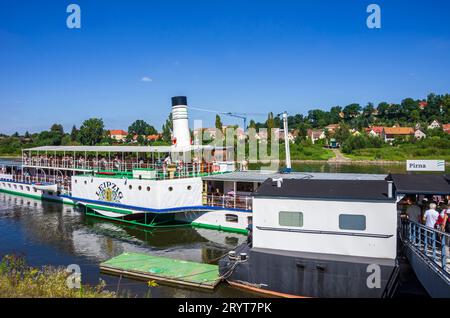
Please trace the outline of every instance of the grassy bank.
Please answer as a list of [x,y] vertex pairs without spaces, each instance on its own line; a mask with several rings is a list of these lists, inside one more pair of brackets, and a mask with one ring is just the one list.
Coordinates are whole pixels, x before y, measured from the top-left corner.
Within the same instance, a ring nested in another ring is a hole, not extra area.
[[96,286],[81,286],[81,288],[69,288],[66,283],[69,273],[66,272],[65,268],[45,267],[41,269],[28,266],[23,258],[11,255],[4,256],[0,264],[0,298],[101,298],[111,298],[116,297],[114,293],[108,292],[104,290],[104,285],[100,284]]
[[[291,156],[291,160],[327,160],[334,157],[334,153],[330,150],[323,147],[323,145],[311,145],[295,144],[291,144],[290,147]],[[285,151],[284,144],[280,144],[280,159],[285,161]]]
[[347,157],[353,160],[370,160],[368,161],[376,160],[399,161],[404,161],[410,159],[440,159],[450,161],[450,149],[446,148],[434,147],[421,148],[414,145],[403,144],[405,145],[396,146],[392,147],[390,146],[378,148],[367,148],[354,150],[349,154],[343,154]]

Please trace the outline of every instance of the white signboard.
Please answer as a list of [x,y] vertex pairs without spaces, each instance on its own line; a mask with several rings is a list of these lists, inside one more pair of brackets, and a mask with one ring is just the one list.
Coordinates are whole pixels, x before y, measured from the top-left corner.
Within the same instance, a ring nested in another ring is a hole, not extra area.
[[445,161],[443,160],[407,160],[406,166],[406,170],[409,171],[440,171],[445,172]]

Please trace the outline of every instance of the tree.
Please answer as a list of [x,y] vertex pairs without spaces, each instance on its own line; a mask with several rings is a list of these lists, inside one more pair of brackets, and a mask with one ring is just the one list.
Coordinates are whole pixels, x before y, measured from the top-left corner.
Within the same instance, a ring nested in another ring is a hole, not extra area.
[[79,132],[79,136],[80,142],[84,145],[91,145],[91,146],[95,145],[101,141],[103,137],[104,129],[104,124],[102,119],[96,118],[91,118],[84,121],[81,126]]
[[341,144],[350,137],[350,135],[349,126],[345,124],[341,124],[339,128],[337,130],[336,128],[335,134],[334,136],[337,141]]
[[172,137],[173,125],[172,115],[171,112],[168,118],[165,123],[162,127],[162,137],[163,141],[167,142],[171,142]]
[[267,134],[267,141],[269,145],[271,141],[271,139],[272,131],[275,126],[275,124],[274,117],[272,112],[269,112],[267,122],[266,120]]
[[218,131],[222,132],[223,128],[223,124],[222,124],[220,116],[217,114],[216,113],[215,122],[215,127]]
[[257,129],[256,128],[256,123],[252,118],[249,123],[248,129],[249,128]]
[[361,112],[361,106],[355,102],[344,107],[343,111],[345,120],[348,120],[359,115],[360,110]]
[[128,131],[129,134],[138,135],[146,135],[144,136],[150,135],[157,134],[157,132],[155,128],[143,120],[136,120],[129,126]]
[[72,128],[70,136],[71,137],[71,141],[74,142],[78,140],[78,134],[79,132],[75,125]]

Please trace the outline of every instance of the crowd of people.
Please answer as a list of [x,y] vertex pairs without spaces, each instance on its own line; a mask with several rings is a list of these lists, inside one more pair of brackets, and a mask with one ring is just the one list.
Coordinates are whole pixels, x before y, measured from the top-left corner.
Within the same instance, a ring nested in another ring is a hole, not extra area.
[[401,213],[403,217],[407,218],[408,220],[422,224],[429,228],[436,229],[441,231],[450,233],[450,219],[449,196],[425,196],[421,199],[419,199],[415,196],[407,196],[400,205],[403,206]]

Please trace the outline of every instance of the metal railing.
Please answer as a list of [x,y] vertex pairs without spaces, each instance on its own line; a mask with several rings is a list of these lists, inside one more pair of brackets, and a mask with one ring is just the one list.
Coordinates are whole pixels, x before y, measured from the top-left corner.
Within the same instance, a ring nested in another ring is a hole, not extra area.
[[181,162],[172,164],[143,162],[135,162],[115,160],[110,161],[102,160],[86,160],[58,159],[36,158],[24,158],[23,161],[25,167],[41,168],[48,169],[60,169],[94,171],[128,172],[130,173],[136,169],[150,169],[155,171],[156,179],[167,179],[193,177],[212,174],[218,172],[218,167],[213,163],[181,163]]
[[405,240],[421,254],[430,260],[439,267],[444,273],[450,274],[450,259],[448,253],[449,253],[450,239],[450,234],[436,229],[430,228],[418,223],[408,220],[404,220],[402,224],[402,238]]
[[253,207],[253,197],[249,196],[235,195],[217,194],[211,193],[212,194],[207,193],[203,193],[203,204],[208,206],[217,207],[237,209],[252,211]]
[[44,183],[57,184],[60,192],[66,194],[70,193],[71,189],[71,181],[69,177],[63,177],[51,175],[39,174],[32,175],[20,174],[17,173],[12,175],[12,179],[1,178],[0,181],[12,181],[18,183],[22,183],[29,184]]

